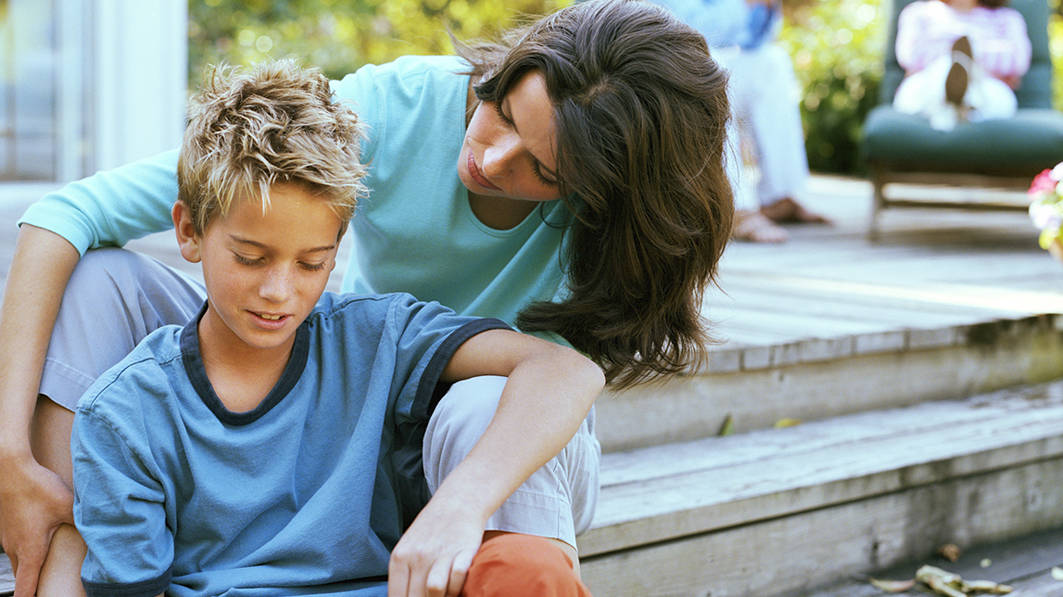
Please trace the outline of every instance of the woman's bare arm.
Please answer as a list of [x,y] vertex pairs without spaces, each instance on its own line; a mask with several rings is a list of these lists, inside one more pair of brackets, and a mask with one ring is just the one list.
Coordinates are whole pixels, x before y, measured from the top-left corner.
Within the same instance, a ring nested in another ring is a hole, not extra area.
[[4,470],[4,481],[0,486],[0,540],[16,571],[16,596],[33,595],[51,537],[61,523],[72,524],[72,492],[57,474],[38,464],[31,449],[30,431],[46,352],[64,290],[79,259],[79,253],[69,242],[52,232],[24,224],[20,230],[0,312],[0,470]]

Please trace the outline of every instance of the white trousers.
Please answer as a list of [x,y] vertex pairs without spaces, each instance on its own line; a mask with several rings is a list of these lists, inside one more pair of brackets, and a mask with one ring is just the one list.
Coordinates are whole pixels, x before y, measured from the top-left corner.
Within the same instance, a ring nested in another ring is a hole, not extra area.
[[[740,209],[756,209],[786,197],[797,198],[804,190],[809,174],[798,97],[799,89],[789,55],[778,44],[765,44],[756,49],[720,48],[712,49],[712,55],[729,73],[729,98],[731,102],[734,124],[728,131],[728,153],[736,158],[730,165],[729,175],[736,190],[736,207]],[[754,194],[735,184],[736,168],[740,167],[739,140],[743,132],[750,138],[761,175]]]
[[[151,258],[121,249],[89,250],[81,260],[68,284],[47,354],[40,392],[71,411],[93,380],[124,357],[145,335],[166,324],[184,325],[197,315],[206,297],[201,283]],[[500,530],[555,538],[576,546],[575,535],[589,527],[598,498],[600,447],[594,433],[594,409],[562,452],[533,474],[489,519],[487,530]],[[431,415],[424,440],[423,463],[429,489],[434,492],[445,477],[464,459],[493,418],[506,378],[486,376],[454,383]]]
[[[938,58],[921,70],[905,77],[899,86],[894,97],[893,105],[896,110],[906,113],[920,115],[928,118],[932,127],[941,130],[950,130],[957,124],[958,118],[955,107],[947,102],[945,94],[945,81],[953,63],[951,56],[945,55]],[[972,63],[968,73],[968,83],[963,102],[969,107],[967,119],[973,121],[995,118],[1009,118],[1015,115],[1017,108],[1017,100],[1013,90],[1002,81],[988,74],[977,63]]]

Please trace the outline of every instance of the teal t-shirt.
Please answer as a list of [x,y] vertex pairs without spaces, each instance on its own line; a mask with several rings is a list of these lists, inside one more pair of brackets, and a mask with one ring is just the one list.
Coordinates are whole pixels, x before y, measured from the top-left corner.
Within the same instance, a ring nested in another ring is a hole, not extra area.
[[[514,325],[517,313],[532,301],[552,300],[564,293],[562,243],[571,215],[562,201],[545,202],[514,229],[496,231],[480,222],[470,210],[467,191],[457,176],[457,162],[464,135],[469,65],[461,58],[411,56],[383,65],[368,65],[334,83],[334,94],[338,101],[349,102],[369,127],[362,160],[368,164],[370,196],[361,202],[351,223],[354,249],[342,282],[343,291],[376,292],[409,292],[423,300],[435,300],[463,314],[497,318]],[[146,234],[171,228],[170,209],[177,196],[176,172],[177,152],[172,151],[75,182],[31,205],[20,221],[51,230],[69,240],[81,252],[96,247],[122,244]]]

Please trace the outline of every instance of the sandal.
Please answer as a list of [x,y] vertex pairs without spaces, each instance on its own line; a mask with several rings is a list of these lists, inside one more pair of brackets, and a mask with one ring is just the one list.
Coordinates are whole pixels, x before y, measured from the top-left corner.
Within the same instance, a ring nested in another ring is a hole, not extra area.
[[736,210],[732,232],[732,239],[757,243],[769,243],[776,244],[786,242],[789,238],[787,231],[756,210]]

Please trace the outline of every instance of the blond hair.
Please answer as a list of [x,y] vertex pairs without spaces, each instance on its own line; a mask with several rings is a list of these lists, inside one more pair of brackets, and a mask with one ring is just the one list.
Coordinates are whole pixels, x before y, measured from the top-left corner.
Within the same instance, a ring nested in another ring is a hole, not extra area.
[[332,100],[328,79],[317,69],[301,68],[292,60],[262,62],[249,69],[225,66],[209,67],[203,88],[189,103],[189,118],[178,163],[178,198],[189,208],[197,234],[202,234],[214,217],[226,215],[236,200],[259,199],[264,212],[269,208],[269,189],[277,183],[299,183],[326,201],[342,221],[341,236],[359,198],[368,194],[362,180],[367,172],[359,159],[364,130],[353,110]]

